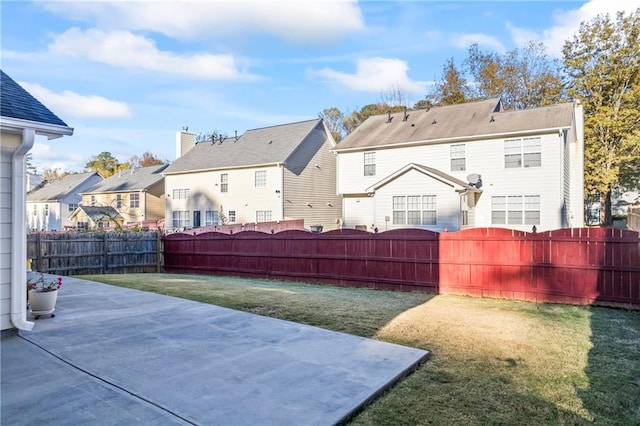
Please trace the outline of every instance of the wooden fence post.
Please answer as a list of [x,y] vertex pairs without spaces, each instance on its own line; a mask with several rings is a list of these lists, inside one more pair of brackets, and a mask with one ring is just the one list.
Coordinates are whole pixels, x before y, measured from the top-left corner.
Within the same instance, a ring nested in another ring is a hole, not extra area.
[[101,273],[106,274],[108,270],[108,233],[104,231],[103,236],[103,269]]
[[44,258],[44,246],[42,243],[42,233],[39,232],[37,235],[37,255],[38,257],[37,262],[37,266],[36,271],[43,272],[47,272],[45,271]]
[[156,230],[156,273],[160,273],[162,269],[162,261],[161,256],[163,252],[162,247],[161,248],[162,243],[161,232],[158,230]]

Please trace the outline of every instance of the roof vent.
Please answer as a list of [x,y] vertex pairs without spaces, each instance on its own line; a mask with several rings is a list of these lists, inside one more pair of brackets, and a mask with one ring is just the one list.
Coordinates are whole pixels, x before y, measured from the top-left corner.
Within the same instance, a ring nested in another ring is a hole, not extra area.
[[432,123],[430,124],[434,125],[437,124],[436,119],[433,119]]
[[490,121],[491,122],[495,122],[495,119],[493,115],[492,114]]
[[404,112],[403,121],[405,121],[406,122],[409,116],[408,112],[407,114],[407,109],[408,108],[404,107]]
[[391,123],[391,122],[393,118],[392,114],[391,116],[391,111],[388,111],[388,116],[387,123]]

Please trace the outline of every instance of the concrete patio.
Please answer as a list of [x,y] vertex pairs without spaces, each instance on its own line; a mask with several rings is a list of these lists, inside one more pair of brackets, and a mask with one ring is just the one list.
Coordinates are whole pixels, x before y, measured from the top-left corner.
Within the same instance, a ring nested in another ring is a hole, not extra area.
[[345,421],[369,401],[425,360],[429,354],[424,351],[201,303],[66,277],[58,301],[55,317],[38,319],[32,332],[4,333],[1,344],[1,424],[191,424],[330,425]]

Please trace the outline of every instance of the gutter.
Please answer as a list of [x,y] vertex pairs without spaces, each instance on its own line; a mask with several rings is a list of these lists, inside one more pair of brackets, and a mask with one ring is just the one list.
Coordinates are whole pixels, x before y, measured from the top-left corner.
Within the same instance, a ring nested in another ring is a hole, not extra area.
[[24,128],[22,132],[21,142],[14,151],[12,158],[12,212],[11,269],[11,322],[18,330],[31,331],[35,323],[26,320],[26,247],[26,230],[24,226],[24,219],[26,215],[26,195],[24,184],[26,178],[25,163],[25,157],[28,151],[33,147],[35,136],[35,130],[31,128]]

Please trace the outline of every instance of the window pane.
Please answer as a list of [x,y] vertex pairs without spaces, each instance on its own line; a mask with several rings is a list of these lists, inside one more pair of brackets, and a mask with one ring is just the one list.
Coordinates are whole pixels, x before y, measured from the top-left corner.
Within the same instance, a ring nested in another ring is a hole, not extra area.
[[375,152],[367,152],[365,153],[364,154],[364,176],[375,176],[376,171],[375,158]]
[[505,155],[505,168],[520,168],[521,166],[521,155],[519,154],[512,154],[510,155]]
[[407,208],[411,210],[420,210],[421,208],[421,197],[419,196],[408,196],[407,199]]
[[266,185],[266,171],[256,171],[255,174],[255,187],[265,187]]
[[364,165],[364,176],[375,176],[376,172],[376,168],[375,164],[370,164],[372,165]]
[[397,224],[402,225],[406,224],[406,212],[404,211],[393,211],[393,224]]
[[491,206],[492,210],[505,210],[506,208],[506,197],[502,196],[492,196],[491,202]]
[[465,171],[466,169],[466,159],[464,158],[452,158],[451,161],[451,171]]
[[426,195],[424,196],[423,197],[423,210],[435,210],[436,208],[436,196],[434,195]]
[[523,153],[533,153],[538,152],[538,154],[541,150],[541,139],[540,137],[536,137],[534,138],[527,138],[523,139],[523,144],[522,142],[523,149]]
[[540,223],[540,211],[525,211],[525,224],[530,225],[539,225]]
[[436,211],[424,211],[423,214],[423,225],[436,225],[437,223],[437,215]]
[[492,211],[491,216],[491,223],[494,224],[506,224],[506,215],[505,211]]
[[538,195],[534,196],[525,196],[524,199],[524,206],[525,210],[539,210],[540,208],[540,197],[541,196]]
[[521,211],[515,211],[509,210],[508,213],[508,224],[517,225],[519,225],[523,223],[523,212]]
[[541,153],[537,152],[539,153],[532,153],[524,154],[523,157],[523,163],[524,167],[540,167],[541,165]]
[[393,210],[398,210],[405,209],[405,203],[406,197],[404,196],[394,196],[392,202],[393,200]]
[[519,139],[516,139],[512,140],[505,140],[504,149],[504,151],[505,155],[514,154],[520,154],[521,152],[521,140]]
[[407,214],[407,224],[412,225],[421,225],[421,213],[418,209],[418,211],[408,211]]
[[226,174],[221,174],[221,192],[228,192],[228,174],[224,173]]

